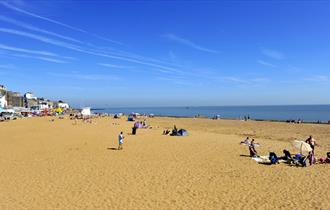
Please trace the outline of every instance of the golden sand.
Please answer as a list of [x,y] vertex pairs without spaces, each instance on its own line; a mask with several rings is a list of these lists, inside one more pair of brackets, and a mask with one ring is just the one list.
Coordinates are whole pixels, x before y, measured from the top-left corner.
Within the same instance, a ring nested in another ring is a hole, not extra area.
[[[330,148],[330,125],[289,124],[285,123],[223,120],[161,118],[147,119],[153,129],[138,129],[136,136],[130,135],[132,122],[107,118],[95,119],[91,125],[80,122],[75,126],[69,119],[49,121],[53,118],[32,118],[0,123],[0,209],[330,209],[329,179],[330,165],[322,164],[305,168],[299,167],[291,167],[285,164],[271,165],[258,164],[248,156],[248,147],[239,145],[239,142],[249,135],[263,146],[256,148],[260,154],[267,155],[271,149],[281,156],[284,147],[296,153],[290,142],[296,139],[305,139],[312,133],[320,145],[316,149],[316,156],[324,155]],[[184,137],[161,136],[163,129],[172,128],[174,124],[179,128],[186,128],[190,136]],[[125,133],[124,150],[120,151],[114,150],[118,145],[117,136],[121,130]]]

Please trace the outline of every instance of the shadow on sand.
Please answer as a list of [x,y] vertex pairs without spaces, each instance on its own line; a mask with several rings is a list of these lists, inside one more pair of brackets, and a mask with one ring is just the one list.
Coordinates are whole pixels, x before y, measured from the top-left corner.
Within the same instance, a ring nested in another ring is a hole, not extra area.
[[118,148],[112,147],[108,148],[106,149],[108,150],[118,150]]
[[250,157],[252,156],[248,155],[240,154],[240,157]]

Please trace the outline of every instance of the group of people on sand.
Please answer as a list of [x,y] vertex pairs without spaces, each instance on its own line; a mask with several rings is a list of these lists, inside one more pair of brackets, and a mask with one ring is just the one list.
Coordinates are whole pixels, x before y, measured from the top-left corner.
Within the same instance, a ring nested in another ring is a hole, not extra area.
[[169,135],[174,136],[172,135],[177,135],[178,131],[177,127],[176,126],[175,124],[173,128],[171,132],[169,129],[167,129],[163,131],[163,135]]
[[[279,157],[277,156],[275,152],[270,152],[268,157],[268,161],[272,164],[276,164],[280,162],[283,162],[291,164],[300,165],[304,167],[308,166],[307,165],[306,161],[308,160],[310,165],[317,164],[330,163],[330,152],[327,152],[327,156],[326,157],[322,157],[317,160],[315,157],[315,146],[317,146],[316,141],[313,137],[314,136],[310,136],[304,141],[311,147],[311,151],[309,151],[307,155],[299,154],[291,155],[291,154],[288,150],[284,149],[283,152],[283,156]],[[250,157],[257,158],[262,157],[258,155],[256,148],[257,147],[261,145],[257,143],[256,143],[254,139],[250,140],[249,136],[245,140],[240,142],[240,144],[244,144],[248,146],[250,155]]]
[[258,156],[258,154],[256,150],[256,147],[259,146],[260,146],[260,144],[255,142],[255,139],[252,139],[251,142],[249,137],[248,136],[245,140],[240,143],[240,144],[244,144],[248,146],[250,155],[250,157],[254,157]]
[[[146,120],[141,121],[135,122],[132,128],[132,135],[136,135],[136,130],[139,128],[153,128],[148,125]],[[118,150],[122,150],[123,149],[124,139],[125,138],[122,131],[121,131],[119,135],[118,136]]]
[[172,130],[172,132],[168,129],[167,129],[163,131],[163,135],[173,135],[175,133],[176,134],[178,130],[175,124],[174,127]]
[[145,128],[151,128],[149,129],[153,128],[148,125],[146,120],[143,121],[139,121],[135,122],[132,128],[132,135],[136,135],[136,132],[138,128],[143,128],[147,129]]
[[91,124],[96,123],[91,119],[95,118],[102,117],[101,115],[89,116],[84,116],[80,114],[70,114],[70,120],[73,120],[73,125],[77,125],[78,124],[78,120],[82,120],[80,121],[87,124]]

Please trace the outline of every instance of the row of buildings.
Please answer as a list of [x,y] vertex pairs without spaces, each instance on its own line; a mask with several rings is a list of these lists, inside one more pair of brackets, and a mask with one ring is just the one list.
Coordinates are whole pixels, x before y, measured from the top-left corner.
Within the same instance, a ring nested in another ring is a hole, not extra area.
[[57,101],[57,102],[49,100],[42,98],[35,97],[31,92],[28,92],[23,95],[22,95],[18,92],[8,91],[4,85],[0,85],[0,108],[8,108],[21,107],[39,110],[50,109],[55,108],[68,109],[69,105],[66,103],[62,101]]

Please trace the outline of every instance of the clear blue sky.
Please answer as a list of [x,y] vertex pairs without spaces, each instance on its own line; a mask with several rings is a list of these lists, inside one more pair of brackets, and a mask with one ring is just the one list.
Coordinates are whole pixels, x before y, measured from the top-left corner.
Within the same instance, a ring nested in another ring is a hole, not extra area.
[[227,105],[304,104],[330,104],[329,92],[330,88],[330,1],[284,1],[280,2],[246,1],[205,2],[201,1],[150,1],[140,2],[55,0],[51,1],[13,0],[0,2],[0,84],[6,85],[8,89],[24,92],[31,91],[37,96],[58,100],[63,99],[76,106],[91,106],[95,107],[116,106],[170,106]]

